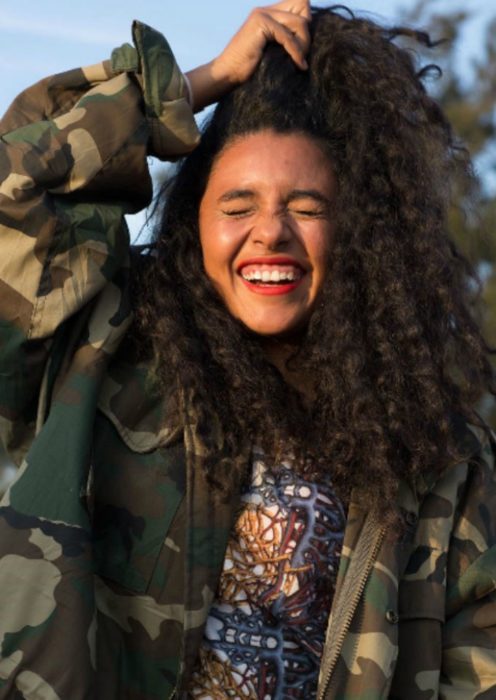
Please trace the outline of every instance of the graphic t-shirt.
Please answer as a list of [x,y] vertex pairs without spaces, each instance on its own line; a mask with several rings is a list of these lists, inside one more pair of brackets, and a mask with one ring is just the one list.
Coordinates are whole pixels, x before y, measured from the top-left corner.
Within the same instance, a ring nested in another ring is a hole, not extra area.
[[209,613],[199,661],[190,685],[189,697],[215,700],[226,697],[271,700],[315,697],[321,657],[345,525],[345,516],[342,505],[329,482],[310,481],[295,473],[288,461],[269,471],[260,455],[255,454],[251,485],[242,495],[242,507],[229,541],[217,595]]

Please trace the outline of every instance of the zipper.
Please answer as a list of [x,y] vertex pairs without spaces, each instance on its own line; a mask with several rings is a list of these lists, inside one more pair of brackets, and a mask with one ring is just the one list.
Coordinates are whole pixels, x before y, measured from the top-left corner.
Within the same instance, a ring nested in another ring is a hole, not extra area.
[[[324,700],[330,685],[331,678],[337,663],[343,645],[357,607],[366,585],[369,575],[376,560],[386,532],[386,527],[382,526],[377,530],[374,516],[370,513],[365,523],[360,540],[357,546],[341,589],[341,598],[344,594],[346,579],[352,578],[355,572],[361,572],[357,583],[352,582],[352,595],[351,602],[347,604],[344,613],[338,610],[337,614],[342,616],[342,622],[339,633],[334,641],[330,658],[316,700]],[[370,539],[367,535],[373,531],[378,532],[371,547],[369,547]],[[330,634],[328,636],[325,647],[329,648]],[[324,656],[321,664],[327,664]]]

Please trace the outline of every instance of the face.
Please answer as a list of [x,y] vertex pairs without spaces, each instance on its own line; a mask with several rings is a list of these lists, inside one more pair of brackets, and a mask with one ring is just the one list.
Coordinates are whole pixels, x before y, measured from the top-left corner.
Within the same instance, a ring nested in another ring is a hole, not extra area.
[[215,162],[200,206],[199,225],[205,270],[232,315],[256,333],[266,336],[288,336],[300,331],[308,321],[323,285],[333,236],[332,205],[336,190],[336,180],[329,160],[315,139],[299,133],[281,134],[265,130],[236,139],[224,148]]

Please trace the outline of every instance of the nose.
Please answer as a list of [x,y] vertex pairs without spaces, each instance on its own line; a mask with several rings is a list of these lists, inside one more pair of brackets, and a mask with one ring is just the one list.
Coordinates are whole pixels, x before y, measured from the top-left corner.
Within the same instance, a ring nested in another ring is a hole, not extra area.
[[291,239],[292,233],[290,225],[283,212],[268,212],[260,214],[251,232],[251,236],[254,243],[259,246],[262,246],[270,250],[284,247]]

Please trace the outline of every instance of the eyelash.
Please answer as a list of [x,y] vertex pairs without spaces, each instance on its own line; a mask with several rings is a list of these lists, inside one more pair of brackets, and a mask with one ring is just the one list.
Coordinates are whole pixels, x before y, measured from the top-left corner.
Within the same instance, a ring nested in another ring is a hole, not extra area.
[[[290,209],[288,211],[300,216],[307,218],[322,218],[325,216],[325,212],[320,210]],[[248,215],[254,210],[250,208],[245,209],[227,210],[223,210],[222,213],[228,217],[237,218],[241,218]]]
[[310,217],[315,218],[320,218],[324,216],[324,212],[320,210],[306,210],[301,209],[297,210],[294,210],[298,215],[303,216],[310,218]]
[[222,213],[227,216],[234,218],[241,218],[252,212],[252,209],[242,209],[238,210],[224,210]]

